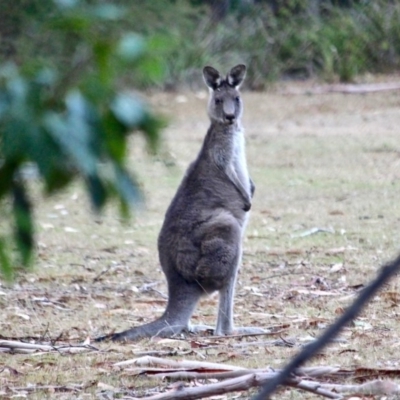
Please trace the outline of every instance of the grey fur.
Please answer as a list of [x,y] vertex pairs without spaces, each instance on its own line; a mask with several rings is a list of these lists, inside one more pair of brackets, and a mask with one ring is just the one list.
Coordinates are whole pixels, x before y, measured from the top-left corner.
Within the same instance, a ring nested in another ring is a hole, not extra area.
[[215,291],[219,291],[220,299],[215,334],[226,335],[233,333],[233,301],[236,278],[242,255],[242,241],[254,190],[254,185],[249,177],[246,163],[243,132],[241,126],[242,100],[238,89],[245,77],[246,69],[245,65],[239,65],[231,69],[226,78],[222,77],[218,71],[211,67],[204,67],[203,72],[204,81],[210,89],[210,97],[208,105],[208,113],[211,123],[197,158],[189,167],[166,213],[165,218],[158,240],[159,259],[168,284],[168,303],[164,314],[157,320],[119,333],[97,338],[98,341],[105,339],[132,341],[145,337],[160,336],[172,336],[189,329],[189,320],[200,298]]

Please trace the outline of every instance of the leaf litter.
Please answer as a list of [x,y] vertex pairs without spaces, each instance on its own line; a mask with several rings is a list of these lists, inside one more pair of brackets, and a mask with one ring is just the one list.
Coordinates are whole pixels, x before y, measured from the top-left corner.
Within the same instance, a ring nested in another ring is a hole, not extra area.
[[[168,395],[172,398],[186,390],[210,390],[209,396],[228,398],[247,398],[260,372],[247,374],[231,386],[217,376],[184,378],[178,374],[207,373],[206,369],[171,370],[177,379],[163,377],[165,366],[141,367],[141,374],[114,366],[118,362],[149,356],[162,358],[165,362],[181,360],[216,363],[222,370],[227,362],[248,371],[271,369],[277,371],[303,346],[316,338],[347,306],[374,275],[376,267],[398,249],[399,236],[397,219],[358,219],[359,215],[399,214],[397,155],[366,152],[370,148],[395,145],[398,139],[391,130],[396,114],[387,115],[387,125],[372,121],[357,126],[348,113],[385,113],[392,98],[375,95],[357,99],[340,96],[288,98],[273,94],[246,94],[246,113],[254,112],[252,121],[244,123],[251,137],[248,142],[250,165],[257,189],[244,247],[245,252],[236,290],[235,324],[264,326],[270,334],[262,336],[215,337],[209,332],[166,340],[147,340],[127,345],[109,343],[93,346],[90,338],[150,321],[163,312],[167,290],[157,259],[156,239],[168,201],[176,189],[182,171],[173,172],[162,163],[148,160],[140,143],[133,140],[131,151],[148,197],[148,210],[122,226],[111,206],[101,217],[92,215],[79,186],[53,199],[43,200],[34,184],[32,196],[40,201],[37,212],[39,252],[35,270],[19,277],[13,286],[0,285],[1,316],[0,389],[2,397],[18,396],[41,399],[45,395],[60,399],[89,395],[100,398],[136,398]],[[398,380],[398,279],[383,289],[366,310],[342,332],[340,340],[334,342],[309,364],[318,368],[336,368],[340,372],[312,377],[296,377],[294,384],[306,381],[305,386],[300,387],[302,398],[315,398],[317,383],[325,385],[323,394],[343,395],[333,385],[353,385],[345,396],[368,398],[367,389],[381,396],[391,396],[398,388],[392,385]],[[198,120],[198,102],[188,97],[188,102],[179,104],[178,112],[185,113],[175,127],[179,132],[179,140],[172,129],[166,131],[167,142],[184,168],[197,150],[201,132],[194,131],[188,121]],[[214,325],[218,298],[212,297],[201,301],[193,319],[194,323]],[[279,132],[278,124],[287,118],[299,120],[298,131]],[[258,120],[260,103],[269,98],[271,120]],[[278,395],[285,399],[300,397],[299,391],[283,390]],[[168,96],[160,95],[156,100],[176,111]],[[332,114],[318,113],[321,102],[333,107]],[[285,184],[289,173],[301,177],[296,185]],[[325,124],[327,117],[337,129],[333,135]],[[294,165],[289,172],[281,165],[286,160]],[[145,370],[158,367],[160,377]],[[366,132],[362,139],[357,132]]]

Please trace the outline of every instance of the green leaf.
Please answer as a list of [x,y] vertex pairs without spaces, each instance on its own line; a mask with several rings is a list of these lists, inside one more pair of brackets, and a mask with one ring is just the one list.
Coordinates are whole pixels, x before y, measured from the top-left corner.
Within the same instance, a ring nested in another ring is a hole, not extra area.
[[105,141],[104,144],[106,147],[109,154],[110,158],[115,160],[119,164],[123,163],[126,155],[127,147],[127,142],[126,138],[127,130],[126,126],[119,121],[112,112],[108,112],[103,118],[103,124]]
[[79,3],[79,0],[54,0],[55,4],[61,9],[65,9],[72,8],[76,7]]
[[144,53],[145,49],[145,41],[141,36],[134,33],[126,33],[119,42],[117,46],[117,55],[123,59],[127,61],[131,61],[135,60]]
[[114,21],[119,19],[123,16],[126,11],[125,7],[118,6],[111,3],[104,3],[106,4],[101,4],[96,6],[91,10],[91,14],[100,19],[107,21]]
[[164,65],[154,58],[155,57],[148,56],[142,59],[137,67],[137,74],[140,78],[141,82],[145,85],[149,85],[157,83],[163,77],[165,72]]
[[[78,119],[72,122],[72,123],[56,113],[47,113],[44,119],[44,124],[48,131],[59,144],[60,150],[70,157],[84,175],[91,175],[95,173],[96,169],[96,160],[92,152],[90,151],[87,140],[85,140],[85,136],[90,128],[84,123]],[[75,130],[78,128],[82,128],[79,130]]]
[[115,185],[122,200],[129,206],[136,204],[142,203],[143,199],[140,191],[136,183],[132,179],[127,172],[120,167],[115,165],[114,169],[115,173]]
[[70,93],[67,97],[66,101],[67,105],[67,115],[65,116],[52,112],[46,113],[43,119],[43,123],[47,130],[58,143],[60,147],[60,152],[67,154],[85,176],[95,175],[97,170],[97,160],[96,155],[93,151],[93,138],[94,134],[93,130],[98,116],[91,110],[89,104],[79,92],[75,91]]
[[2,273],[6,280],[11,281],[13,277],[13,271],[5,246],[4,240],[0,238],[0,267],[1,273]]
[[140,124],[144,118],[145,112],[143,104],[136,98],[130,94],[126,92],[118,93],[111,105],[111,109],[118,120],[122,123],[128,127],[133,128]]
[[156,151],[157,147],[159,143],[159,131],[166,125],[166,121],[147,112],[146,115],[139,127],[146,135],[146,138],[152,152]]
[[107,85],[111,82],[114,77],[113,72],[115,71],[111,67],[111,62],[112,60],[110,56],[111,54],[111,45],[109,42],[102,40],[104,41],[97,41],[93,48],[97,65],[98,74],[100,81],[103,85]]

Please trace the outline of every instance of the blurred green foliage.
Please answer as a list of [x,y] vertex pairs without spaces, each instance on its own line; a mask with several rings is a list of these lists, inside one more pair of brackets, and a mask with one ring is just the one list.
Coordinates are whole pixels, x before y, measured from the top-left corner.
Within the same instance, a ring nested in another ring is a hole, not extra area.
[[[201,69],[206,63],[227,70],[232,63],[243,62],[249,65],[247,85],[255,89],[262,88],[270,81],[285,78],[305,79],[311,77],[318,77],[330,81],[353,81],[359,74],[397,71],[400,66],[400,2],[383,0],[159,0],[146,1],[132,0],[114,0],[111,5],[103,0],[87,0],[86,4],[98,5],[100,14],[108,15],[107,24],[92,24],[91,33],[93,37],[106,34],[113,38],[127,31],[134,31],[152,39],[148,51],[159,59],[166,70],[162,80],[158,80],[158,74],[149,58],[141,71],[120,76],[119,83],[140,88],[156,86],[163,88],[174,88],[179,84],[201,85]],[[85,64],[85,50],[76,45],[79,35],[60,29],[56,32],[53,25],[57,22],[53,18],[46,22],[52,14],[51,0],[20,0],[25,4],[25,8],[16,9],[11,0],[4,0],[0,6],[3,16],[0,34],[6,39],[1,42],[7,49],[0,50],[0,55],[8,54],[18,63],[31,59],[43,59],[59,68]],[[77,19],[72,29],[77,29],[85,22]],[[33,12],[40,15],[40,23],[31,17]],[[117,9],[122,6],[125,11],[119,16]],[[69,4],[67,0],[59,0],[61,4]],[[12,4],[6,10],[5,3]]]
[[[14,242],[20,257],[18,262],[11,261],[10,240],[0,236],[0,262],[2,273],[10,279],[15,265],[30,265],[34,247],[34,225],[31,202],[26,181],[22,172],[28,162],[36,166],[48,195],[64,187],[77,177],[83,178],[92,204],[99,211],[111,197],[119,199],[122,214],[126,215],[131,204],[140,201],[140,193],[136,183],[129,175],[126,168],[127,144],[128,134],[139,130],[146,138],[151,149],[156,148],[161,121],[151,113],[142,101],[130,91],[119,89],[116,83],[127,70],[141,79],[153,82],[161,77],[162,67],[153,54],[159,39],[147,39],[128,31],[115,31],[113,25],[124,15],[125,9],[110,3],[93,4],[70,0],[30,2],[25,3],[37,4],[40,10],[32,8],[24,10],[34,18],[29,22],[35,26],[35,34],[46,36],[48,48],[41,51],[34,45],[29,57],[18,47],[18,40],[7,48],[7,55],[0,66],[0,200],[9,201],[14,219]],[[22,16],[16,23],[25,24]],[[46,15],[45,19],[42,12],[46,4]]]

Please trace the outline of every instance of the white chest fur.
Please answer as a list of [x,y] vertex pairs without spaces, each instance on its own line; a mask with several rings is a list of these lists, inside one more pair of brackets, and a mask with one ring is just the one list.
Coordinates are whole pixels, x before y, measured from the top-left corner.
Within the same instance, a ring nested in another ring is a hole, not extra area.
[[246,189],[247,192],[250,193],[250,183],[248,170],[247,165],[245,149],[245,141],[243,129],[239,128],[235,133],[234,147],[233,152],[233,167],[238,177],[242,184]]

